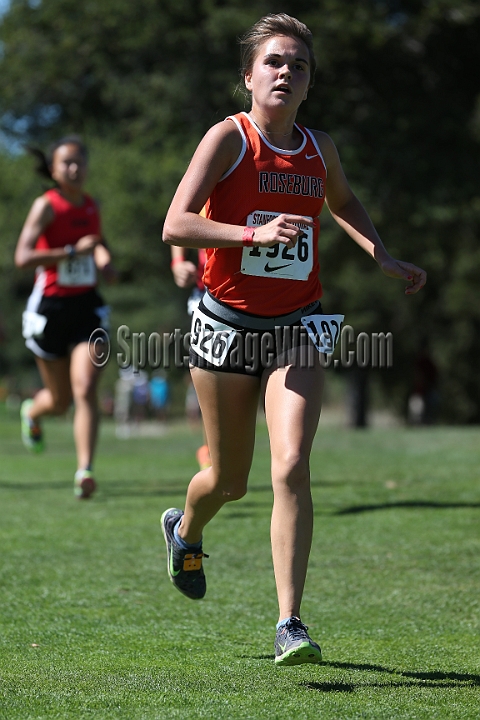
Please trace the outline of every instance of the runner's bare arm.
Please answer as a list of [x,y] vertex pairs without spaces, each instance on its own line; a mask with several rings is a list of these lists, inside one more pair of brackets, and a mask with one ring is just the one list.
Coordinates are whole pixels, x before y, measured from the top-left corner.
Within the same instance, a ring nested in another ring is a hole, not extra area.
[[184,288],[195,285],[197,276],[197,268],[194,263],[185,258],[184,248],[173,245],[171,247],[171,268],[175,284],[179,287]]
[[415,265],[394,259],[385,248],[366,210],[351,189],[343,170],[336,147],[330,137],[324,133],[314,132],[327,166],[326,199],[327,205],[334,219],[361,248],[374,258],[384,273],[389,277],[403,279],[410,283],[405,290],[406,294],[414,294],[426,283],[426,273]]
[[[47,198],[41,196],[35,200],[25,222],[20,235],[15,252],[14,260],[17,267],[22,268],[35,267],[39,265],[53,265],[63,259],[67,258],[68,254],[63,247],[47,249],[35,249],[35,245],[45,229],[54,219],[54,212]],[[76,253],[80,255],[89,254],[101,240],[100,236],[90,235],[82,238],[75,244]]]
[[[185,247],[203,248],[216,247],[242,247],[243,227],[221,223],[200,216],[201,211],[221,177],[233,166],[241,151],[242,143],[240,134],[232,121],[223,121],[210,129],[200,143],[171,203],[165,222],[163,233],[163,239],[167,244]],[[300,233],[294,222],[302,222],[313,226],[313,221],[302,216],[282,214],[266,225],[256,229],[253,244],[268,247],[278,242],[285,244],[291,247],[295,244]]]
[[118,279],[118,274],[113,264],[111,253],[107,246],[102,242],[98,242],[94,248],[93,254],[95,263],[96,266],[101,273],[105,281],[109,284],[115,283]]
[[43,263],[52,264],[67,256],[62,247],[54,250],[35,250],[34,247],[38,239],[45,229],[53,220],[54,214],[49,202],[43,195],[35,200],[24,223],[16,248],[14,257],[15,265],[20,268],[34,267]]

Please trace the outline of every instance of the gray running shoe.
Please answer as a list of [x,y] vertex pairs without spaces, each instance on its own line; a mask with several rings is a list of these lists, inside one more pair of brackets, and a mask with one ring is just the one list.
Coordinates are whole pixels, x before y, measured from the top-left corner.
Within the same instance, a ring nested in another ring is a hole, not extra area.
[[202,548],[185,550],[179,546],[174,536],[174,528],[183,515],[183,511],[175,508],[170,508],[164,512],[161,518],[161,524],[167,548],[167,568],[170,579],[178,590],[191,599],[202,599],[206,592],[206,581],[202,565],[202,557],[209,557],[202,552]]
[[309,636],[307,632],[308,628],[302,623],[298,617],[292,616],[288,621],[277,630],[275,641],[275,664],[281,666],[288,666],[297,665],[305,663],[320,663],[322,660],[321,648]]

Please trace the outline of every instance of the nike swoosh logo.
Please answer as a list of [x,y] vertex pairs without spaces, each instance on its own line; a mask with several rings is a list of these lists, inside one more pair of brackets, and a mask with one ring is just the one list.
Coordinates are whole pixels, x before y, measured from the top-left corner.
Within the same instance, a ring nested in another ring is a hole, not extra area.
[[274,272],[276,271],[290,266],[293,263],[284,264],[286,265],[275,266],[271,267],[268,262],[264,267],[264,271],[268,273]]
[[306,153],[305,157],[307,160],[312,159],[319,156],[318,155],[318,154],[311,155],[307,155]]
[[284,653],[287,646],[287,644],[286,642],[283,646],[281,643],[278,643],[279,646],[282,652],[283,653]]
[[173,553],[171,550],[169,559],[170,575],[174,577],[178,575],[181,569],[181,567],[179,570],[175,571],[173,564]]

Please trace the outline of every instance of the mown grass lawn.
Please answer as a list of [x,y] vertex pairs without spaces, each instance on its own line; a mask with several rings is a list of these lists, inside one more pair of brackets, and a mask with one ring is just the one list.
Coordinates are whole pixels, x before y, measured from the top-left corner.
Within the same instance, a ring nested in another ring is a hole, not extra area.
[[447,428],[352,431],[325,426],[319,429],[312,459],[312,487],[315,505],[315,533],[302,617],[323,648],[323,665],[278,669],[273,664],[273,641],[277,610],[268,536],[271,501],[267,434],[261,422],[248,496],[226,507],[209,526],[205,540],[208,593],[204,602],[186,600],[168,581],[159,518],[166,507],[182,505],[186,485],[195,468],[194,453],[198,439],[184,426],[171,426],[163,437],[118,440],[110,423],[103,426],[96,470],[100,488],[93,501],[81,503],[72,498],[73,446],[70,423],[53,420],[46,424],[48,450],[41,458],[26,455],[19,440],[17,420],[3,413],[0,417],[0,716],[4,720],[74,719],[239,718],[265,719],[436,718],[480,718],[480,429]]

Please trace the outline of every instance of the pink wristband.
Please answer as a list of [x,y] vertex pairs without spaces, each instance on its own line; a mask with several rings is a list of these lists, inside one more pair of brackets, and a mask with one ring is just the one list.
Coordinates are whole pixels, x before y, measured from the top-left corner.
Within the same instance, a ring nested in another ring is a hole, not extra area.
[[171,266],[172,267],[177,264],[181,262],[184,262],[184,258],[182,257],[178,257],[178,256],[172,259],[170,264]]
[[248,247],[252,247],[253,245],[253,239],[255,231],[255,229],[256,228],[247,226],[244,229],[242,237],[242,242],[244,246]]

